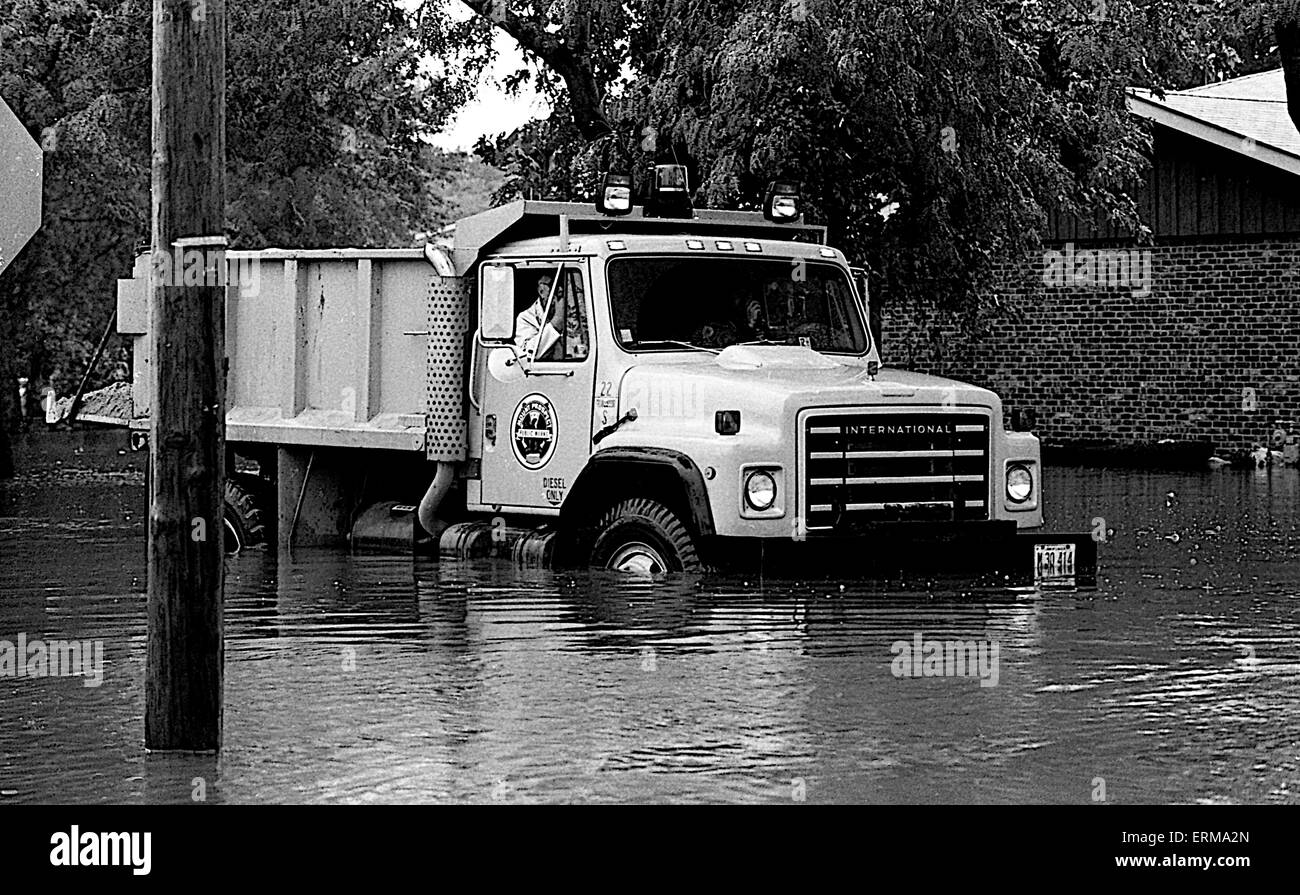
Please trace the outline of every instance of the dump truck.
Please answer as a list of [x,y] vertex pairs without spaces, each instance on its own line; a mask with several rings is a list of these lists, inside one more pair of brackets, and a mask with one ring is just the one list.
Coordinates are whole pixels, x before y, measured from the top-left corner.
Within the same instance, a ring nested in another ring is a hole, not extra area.
[[[226,347],[227,545],[232,552],[264,541],[277,549],[332,544],[473,556],[496,555],[535,565],[588,565],[649,577],[774,561],[847,560],[855,567],[919,556],[925,565],[958,554],[1028,580],[1085,580],[1095,572],[1096,544],[1086,533],[1044,533],[1040,440],[1010,419],[997,395],[983,387],[884,366],[864,273],[827,241],[827,230],[804,222],[797,185],[773,183],[759,212],[692,209],[675,170],[655,170],[649,199],[634,205],[628,180],[610,175],[595,204],[519,200],[457,221],[451,241],[417,248],[227,251]],[[119,281],[118,330],[134,337],[132,446],[146,446],[152,393],[147,299],[160,259],[142,255],[130,280]]]

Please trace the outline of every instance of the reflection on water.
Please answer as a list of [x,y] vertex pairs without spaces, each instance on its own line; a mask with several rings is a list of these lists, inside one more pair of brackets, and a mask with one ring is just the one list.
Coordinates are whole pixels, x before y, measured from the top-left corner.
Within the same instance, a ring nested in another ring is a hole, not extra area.
[[[1099,517],[1112,530],[1096,591],[992,592],[951,583],[921,588],[793,576],[650,584],[601,576],[522,571],[494,562],[441,564],[298,550],[292,562],[255,551],[228,562],[225,750],[218,758],[143,754],[144,591],[143,486],[138,478],[105,474],[0,483],[0,638],[99,639],[105,642],[104,685],[93,689],[71,678],[0,677],[0,802],[188,801],[199,787],[216,802],[620,801],[1089,802],[1100,776],[1114,802],[1296,802],[1300,756],[1300,539],[1295,472],[1160,474],[1049,469],[1050,524],[1088,531]],[[892,645],[921,635],[927,640],[990,641],[999,648],[998,686],[981,687],[974,677],[894,677]]]

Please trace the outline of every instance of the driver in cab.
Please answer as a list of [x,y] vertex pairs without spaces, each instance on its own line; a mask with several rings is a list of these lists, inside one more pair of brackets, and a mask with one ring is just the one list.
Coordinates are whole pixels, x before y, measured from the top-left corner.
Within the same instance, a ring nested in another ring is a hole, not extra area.
[[586,328],[582,319],[582,291],[580,281],[575,278],[565,278],[557,289],[553,274],[544,274],[537,281],[535,300],[516,317],[516,346],[520,354],[529,361],[540,360],[581,360],[587,356]]

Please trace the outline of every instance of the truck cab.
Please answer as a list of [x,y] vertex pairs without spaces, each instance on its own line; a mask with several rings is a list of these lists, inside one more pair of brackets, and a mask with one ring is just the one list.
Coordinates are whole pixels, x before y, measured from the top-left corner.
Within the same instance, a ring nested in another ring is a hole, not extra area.
[[548,519],[571,538],[578,560],[626,571],[653,573],[699,569],[737,545],[861,538],[871,530],[1033,530],[1042,526],[1039,441],[1031,432],[1007,431],[997,394],[962,382],[887,368],[869,324],[868,295],[840,250],[826,245],[824,228],[772,221],[756,213],[696,211],[677,221],[631,213],[614,219],[578,205],[518,202],[512,211],[487,211],[495,237],[474,259],[478,312],[470,350],[467,509],[475,513]]

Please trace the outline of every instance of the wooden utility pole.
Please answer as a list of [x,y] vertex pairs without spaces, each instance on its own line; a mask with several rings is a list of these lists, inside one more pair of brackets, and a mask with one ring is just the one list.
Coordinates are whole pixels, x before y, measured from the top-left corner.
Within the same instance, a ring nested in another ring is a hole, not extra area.
[[221,744],[223,663],[224,323],[225,0],[153,0],[153,160],[152,165],[153,267],[150,327],[154,385],[150,433],[150,487],[145,745],[149,750],[217,750]]

